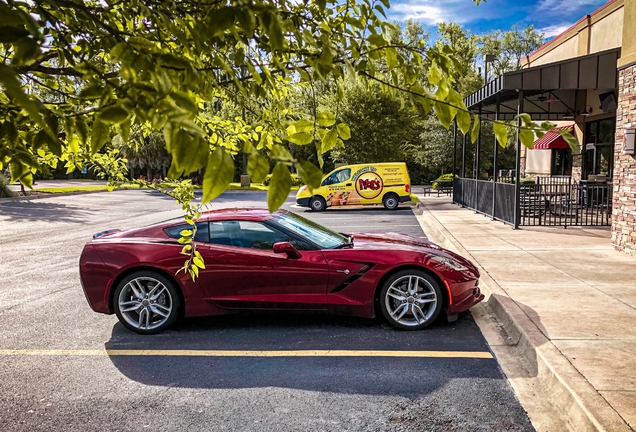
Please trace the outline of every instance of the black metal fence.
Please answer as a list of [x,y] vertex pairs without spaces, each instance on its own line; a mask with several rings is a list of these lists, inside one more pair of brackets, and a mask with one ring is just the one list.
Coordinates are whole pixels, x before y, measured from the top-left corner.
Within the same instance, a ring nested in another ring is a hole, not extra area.
[[458,204],[471,209],[505,223],[514,224],[515,185],[513,184],[463,178],[455,179],[453,191],[453,201]]
[[579,182],[573,182],[570,177],[539,177],[535,185],[522,185],[520,197],[520,224],[527,226],[539,225],[550,226],[606,226],[611,225],[612,186],[605,183]]
[[[612,185],[602,183],[572,182],[571,177],[549,177],[547,178],[538,178],[535,184],[522,184],[520,188],[519,211],[519,226],[606,226],[611,224]],[[496,182],[463,178],[455,179],[453,191],[453,202],[514,226],[515,218],[515,184],[510,182]]]

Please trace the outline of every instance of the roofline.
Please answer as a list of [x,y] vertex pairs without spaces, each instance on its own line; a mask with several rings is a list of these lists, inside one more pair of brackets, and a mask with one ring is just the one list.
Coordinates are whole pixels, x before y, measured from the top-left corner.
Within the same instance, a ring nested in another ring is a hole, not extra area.
[[[598,8],[590,14],[585,15],[568,28],[559,34],[549,41],[542,45],[532,52],[522,58],[522,61],[525,60],[530,63],[530,57],[546,49],[558,41],[563,42],[566,41],[559,41],[562,37],[572,30],[582,22],[596,15],[602,11],[606,8],[621,0],[609,0],[608,2]],[[575,35],[572,35],[573,38]]]

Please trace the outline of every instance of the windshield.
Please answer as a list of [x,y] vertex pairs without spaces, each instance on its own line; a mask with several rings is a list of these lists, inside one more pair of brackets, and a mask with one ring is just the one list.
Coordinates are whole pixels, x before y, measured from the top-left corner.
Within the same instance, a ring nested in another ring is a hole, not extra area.
[[274,223],[295,233],[320,246],[321,249],[332,249],[349,243],[349,238],[291,212],[279,214],[270,220]]

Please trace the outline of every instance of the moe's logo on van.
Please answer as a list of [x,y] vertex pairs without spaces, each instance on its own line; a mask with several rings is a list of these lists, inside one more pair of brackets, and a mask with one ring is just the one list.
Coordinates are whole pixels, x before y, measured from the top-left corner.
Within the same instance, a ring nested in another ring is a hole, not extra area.
[[356,190],[361,197],[367,199],[372,199],[377,197],[381,193],[383,186],[382,178],[376,173],[376,169],[372,167],[365,167],[354,174],[353,178]]

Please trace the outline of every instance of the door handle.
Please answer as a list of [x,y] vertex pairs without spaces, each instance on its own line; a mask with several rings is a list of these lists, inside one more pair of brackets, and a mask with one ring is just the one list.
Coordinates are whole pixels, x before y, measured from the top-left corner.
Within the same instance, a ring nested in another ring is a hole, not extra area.
[[343,274],[347,275],[351,272],[347,269],[343,269],[345,270],[335,270],[340,273],[345,273]]
[[352,186],[352,183],[347,183],[346,186]]

